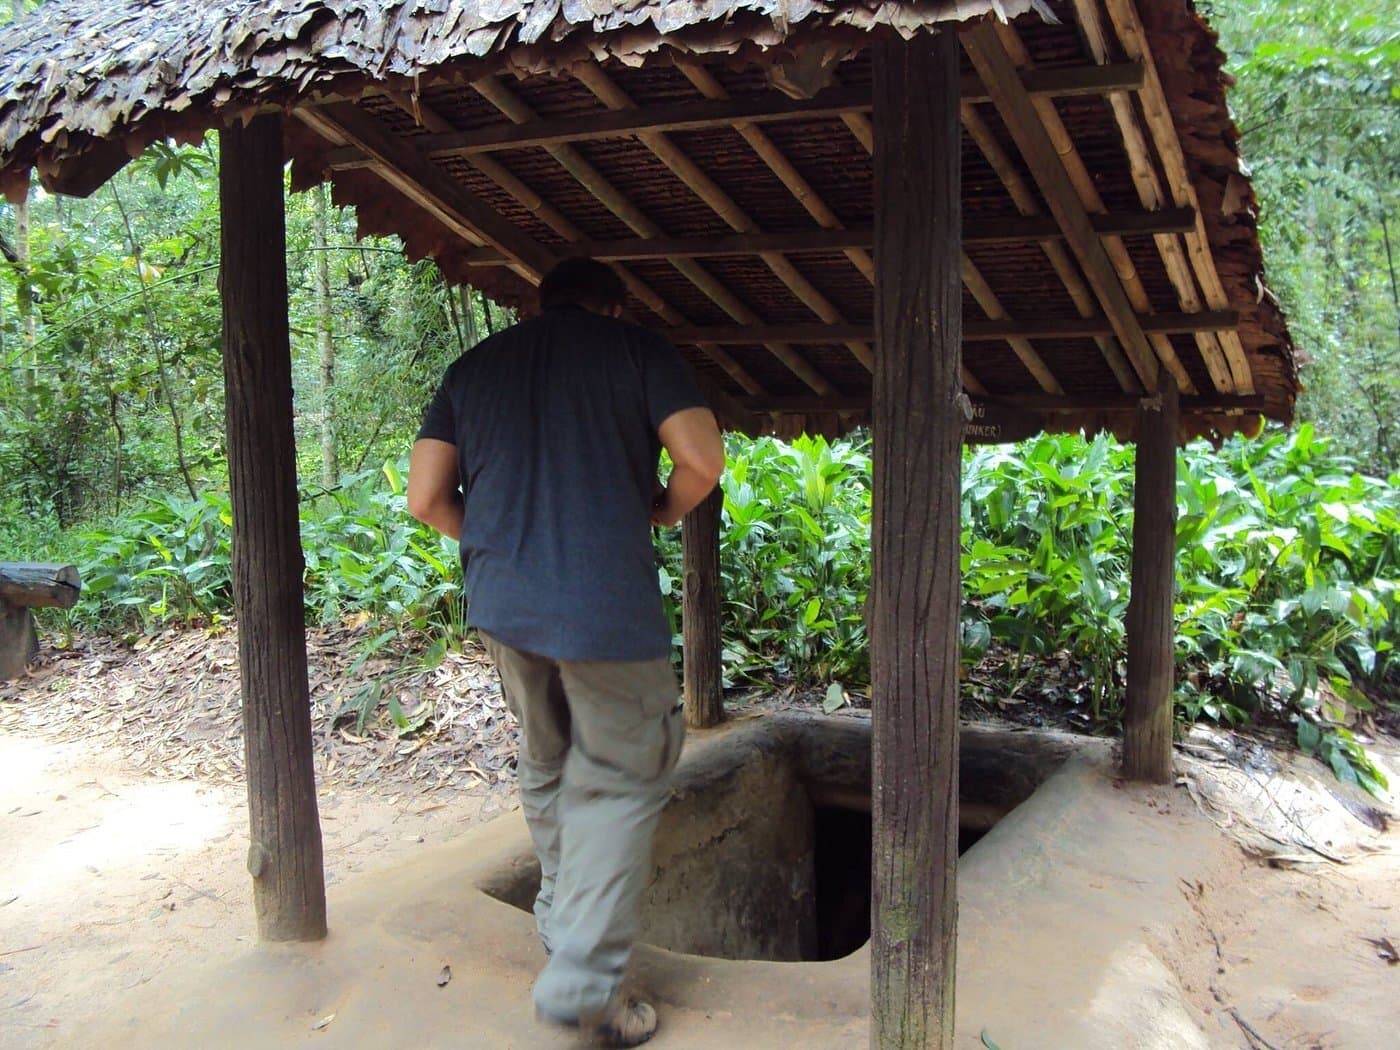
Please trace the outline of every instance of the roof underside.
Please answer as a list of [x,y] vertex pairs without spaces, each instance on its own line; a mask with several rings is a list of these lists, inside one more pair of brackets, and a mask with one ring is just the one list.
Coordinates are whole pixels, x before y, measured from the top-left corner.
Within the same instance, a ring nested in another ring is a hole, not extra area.
[[[237,4],[211,10],[131,0],[124,4],[52,3],[11,33],[0,72],[0,190],[34,165],[54,189],[87,193],[155,136],[189,136],[272,105],[290,110],[285,139],[297,189],[330,179],[338,202],[356,206],[362,233],[400,234],[412,256],[435,256],[448,274],[520,304],[551,261],[578,252],[609,259],[625,274],[637,320],[670,333],[688,356],[726,423],[751,431],[835,433],[867,420],[875,358],[870,30],[893,22],[906,28],[984,12],[992,3],[637,3]],[[1109,429],[1130,437],[1137,403],[1158,368],[1170,369],[1183,393],[1182,438],[1255,429],[1261,416],[1289,421],[1298,383],[1283,317],[1263,286],[1252,195],[1238,161],[1214,35],[1180,0],[1054,0],[1052,22],[1035,13],[963,34],[964,384],[982,411],[969,430],[972,440],[1007,440],[1042,430]]]

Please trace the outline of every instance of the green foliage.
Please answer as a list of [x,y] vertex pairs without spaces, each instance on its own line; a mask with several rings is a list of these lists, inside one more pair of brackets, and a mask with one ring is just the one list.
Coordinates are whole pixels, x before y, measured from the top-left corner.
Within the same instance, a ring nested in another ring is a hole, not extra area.
[[[817,681],[864,681],[870,676],[868,646],[862,609],[869,586],[870,459],[868,441],[844,441],[831,445],[821,438],[802,438],[788,445],[767,438],[754,441],[730,439],[725,480],[721,543],[723,661],[730,681],[777,677]],[[661,539],[662,588],[673,604],[681,597],[680,537],[672,532]]]
[[1292,0],[1234,0],[1206,5],[1238,82],[1229,97],[1243,135],[1241,145],[1259,202],[1259,230],[1271,285],[1283,304],[1297,346],[1311,361],[1303,375],[1307,385],[1299,409],[1372,470],[1389,473],[1400,465],[1400,231],[1395,222],[1400,205],[1400,30],[1392,0],[1341,0],[1326,4],[1300,4]]
[[[1400,557],[1400,487],[1363,475],[1306,425],[1291,433],[1271,429],[1259,440],[1232,439],[1219,451],[1197,443],[1182,453],[1178,490],[1177,606],[1178,713],[1184,720],[1210,719],[1235,726],[1259,718],[1289,718],[1319,735],[1314,750],[1336,770],[1346,763],[1359,783],[1372,788],[1383,781],[1347,728],[1357,715],[1398,697],[1396,557]],[[1126,672],[1124,622],[1130,592],[1133,452],[1110,439],[1045,436],[1014,446],[987,446],[966,453],[962,488],[963,662],[968,668],[982,661],[1002,697],[1064,694],[1087,710],[1092,725],[1111,728],[1120,719]],[[721,539],[724,665],[729,681],[786,679],[828,687],[828,701],[839,701],[833,681],[858,686],[869,680],[869,652],[862,613],[869,585],[870,459],[866,442],[806,439],[793,443],[730,440]],[[680,597],[680,547],[672,533],[663,538],[661,580],[673,607]]]
[[[354,476],[333,492],[302,493],[301,532],[305,562],[304,586],[308,619],[329,624],[356,618],[377,620],[386,628],[379,645],[406,631],[461,636],[460,567],[453,544],[410,518],[405,509],[402,463],[390,461],[382,469]],[[232,614],[231,559],[231,509],[227,492],[210,490],[193,499],[169,496],[150,500],[143,508],[105,528],[88,530],[79,567],[84,583],[83,597],[74,614],[86,622],[111,627],[116,623],[148,629],[163,623],[205,621]]]

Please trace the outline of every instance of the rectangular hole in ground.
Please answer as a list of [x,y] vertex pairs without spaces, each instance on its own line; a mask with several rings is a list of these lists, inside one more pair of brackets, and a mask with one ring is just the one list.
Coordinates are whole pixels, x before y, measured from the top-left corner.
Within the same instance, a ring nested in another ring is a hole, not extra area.
[[[658,827],[651,877],[641,905],[641,941],[674,951],[722,958],[788,961],[829,961],[845,957],[867,943],[870,934],[871,832],[867,739],[865,756],[853,751],[850,740],[841,738],[830,748],[817,739],[813,753],[739,748],[684,776]],[[970,744],[965,733],[961,764],[959,852],[965,852],[1036,788],[1065,756],[1053,754],[1043,761]],[[507,880],[484,888],[495,897],[529,911],[538,885],[538,867],[523,860]]]
[[[829,961],[843,958],[862,947],[870,938],[872,859],[872,814],[868,811],[829,806],[816,806],[814,810],[814,905],[816,933],[815,951],[810,961]],[[985,835],[989,828],[984,826],[963,826],[959,832],[959,854],[965,852]]]

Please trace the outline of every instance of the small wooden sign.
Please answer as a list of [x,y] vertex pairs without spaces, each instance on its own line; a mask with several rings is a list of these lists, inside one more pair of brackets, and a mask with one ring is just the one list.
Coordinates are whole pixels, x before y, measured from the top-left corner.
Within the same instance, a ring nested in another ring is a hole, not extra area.
[[965,444],[987,444],[1016,442],[1040,433],[1045,429],[1045,417],[1040,413],[974,398],[970,400],[972,416],[965,425],[964,440]]

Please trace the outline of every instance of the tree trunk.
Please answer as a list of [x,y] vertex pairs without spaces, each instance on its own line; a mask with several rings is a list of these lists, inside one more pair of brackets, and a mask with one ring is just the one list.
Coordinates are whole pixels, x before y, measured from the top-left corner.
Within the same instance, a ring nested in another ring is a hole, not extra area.
[[1168,370],[1160,370],[1157,398],[1142,401],[1138,414],[1136,452],[1131,596],[1126,618],[1128,658],[1123,770],[1128,778],[1168,784],[1172,776],[1173,691],[1174,679],[1174,560],[1176,509],[1176,455],[1179,408],[1177,385]]
[[949,1048],[953,1046],[958,835],[958,694],[960,475],[965,400],[961,388],[959,52],[955,33],[943,32],[903,41],[890,34],[874,50],[876,349],[872,416],[874,454],[872,653],[873,721],[872,1048]]
[[333,331],[333,307],[331,291],[327,226],[329,188],[323,184],[312,191],[312,222],[316,261],[316,278],[318,309],[317,336],[319,355],[319,371],[322,406],[320,434],[322,456],[321,475],[323,488],[333,489],[339,482],[338,446],[334,400],[335,350]]
[[[34,415],[34,392],[37,381],[36,331],[33,307],[33,290],[30,271],[31,249],[30,201],[27,187],[25,194],[14,205],[16,242],[15,246],[17,282],[17,310],[19,321],[21,347],[19,356],[18,387],[22,393],[23,411],[26,420],[32,420]],[[14,21],[21,19],[26,14],[24,0],[11,0]]]
[[683,556],[683,639],[684,703],[687,724],[698,729],[717,725],[723,718],[720,617],[719,527],[723,501],[723,489],[717,485],[714,492],[684,517],[682,534]]
[[234,526],[234,591],[237,616],[251,835],[248,861],[260,936],[267,940],[312,940],[326,936],[322,850],[313,767],[302,589],[304,563],[299,538],[286,270],[281,117],[269,115],[223,129],[220,139],[221,275],[228,452]]
[[191,499],[198,499],[198,492],[185,453],[182,415],[169,378],[163,343],[156,326],[155,306],[141,262],[143,251],[115,182],[108,182],[107,186],[116,205],[123,224],[132,258],[136,265],[136,277],[143,306],[146,333],[157,365],[158,384],[172,421],[172,432],[179,469]]

